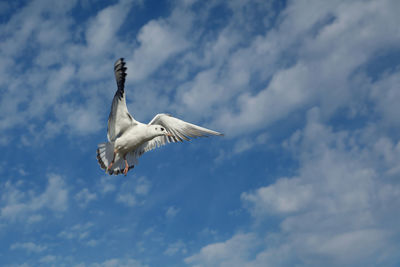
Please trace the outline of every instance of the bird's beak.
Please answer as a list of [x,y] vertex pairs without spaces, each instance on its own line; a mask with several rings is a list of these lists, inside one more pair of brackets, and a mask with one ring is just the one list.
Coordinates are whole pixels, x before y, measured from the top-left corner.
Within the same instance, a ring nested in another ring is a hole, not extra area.
[[170,133],[168,132],[167,131],[166,136],[172,137],[174,136]]

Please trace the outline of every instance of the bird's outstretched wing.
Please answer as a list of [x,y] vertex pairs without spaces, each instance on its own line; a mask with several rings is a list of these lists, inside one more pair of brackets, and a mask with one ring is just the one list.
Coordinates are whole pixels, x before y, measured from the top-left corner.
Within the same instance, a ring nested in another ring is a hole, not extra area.
[[189,141],[191,138],[202,137],[207,137],[213,135],[223,136],[223,134],[212,130],[189,123],[174,117],[168,114],[158,114],[150,121],[149,125],[159,125],[165,128],[167,132],[171,133],[171,136],[160,136],[153,139],[145,143],[140,147],[138,148],[137,155],[140,155],[148,151],[171,142],[183,142],[183,140]]
[[114,67],[114,71],[117,84],[118,88],[114,96],[112,103],[111,109],[108,120],[108,130],[107,135],[109,142],[113,141],[123,133],[127,129],[133,125],[137,125],[137,121],[129,114],[126,104],[126,101],[124,89],[125,78],[127,74],[126,73],[127,68],[125,66],[124,58],[120,58],[115,62]]

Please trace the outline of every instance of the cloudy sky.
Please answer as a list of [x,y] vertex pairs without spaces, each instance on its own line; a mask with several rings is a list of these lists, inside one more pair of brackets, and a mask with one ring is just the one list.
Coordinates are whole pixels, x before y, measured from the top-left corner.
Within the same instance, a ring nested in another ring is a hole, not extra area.
[[[71,1],[32,0],[32,1],[0,1],[0,150],[0,266],[74,266],[78,267],[145,266],[227,266],[231,267],[298,266],[400,266],[400,57],[400,2],[396,0],[323,1],[317,0],[282,1],[257,0],[207,1],[185,0],[99,1],[93,0]],[[126,89],[128,109],[138,121],[148,122],[156,113],[166,112],[185,120],[225,133],[224,137],[197,139],[189,143],[169,145],[143,155],[139,164],[125,176],[108,176],[100,169],[96,159],[97,144],[106,141],[106,125],[112,98],[116,89],[112,65],[120,57],[124,57],[128,66]]]

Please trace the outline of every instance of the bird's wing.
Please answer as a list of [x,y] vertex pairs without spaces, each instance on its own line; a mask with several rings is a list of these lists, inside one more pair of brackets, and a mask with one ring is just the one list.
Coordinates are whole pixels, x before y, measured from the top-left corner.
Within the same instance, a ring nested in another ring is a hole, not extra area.
[[[131,151],[126,154],[126,159],[128,163],[129,169],[135,168],[133,167],[138,164],[138,160],[141,155],[148,151],[171,142],[181,142],[184,140],[190,140],[190,138],[202,137],[206,136],[215,135],[223,135],[221,133],[204,128],[178,119],[166,114],[157,114],[149,124],[160,125],[166,129],[172,136],[160,136],[153,139],[144,143],[135,149]],[[109,174],[122,174],[125,167],[125,163],[123,158],[118,158],[112,166],[113,167],[109,170]]]
[[128,111],[126,104],[125,92],[124,91],[124,86],[127,68],[125,66],[124,58],[120,58],[115,62],[114,67],[114,71],[117,84],[118,88],[114,96],[112,103],[111,109],[108,120],[108,129],[107,136],[109,141],[114,141],[118,137],[128,128],[133,125],[137,125],[137,122]]
[[183,142],[183,140],[189,141],[191,138],[202,137],[207,137],[213,135],[223,136],[223,134],[212,130],[189,123],[174,117],[168,114],[158,114],[150,121],[149,125],[160,125],[166,129],[172,136],[161,136],[154,138],[150,141],[146,142],[137,149],[139,154],[140,155],[148,151],[171,142]]

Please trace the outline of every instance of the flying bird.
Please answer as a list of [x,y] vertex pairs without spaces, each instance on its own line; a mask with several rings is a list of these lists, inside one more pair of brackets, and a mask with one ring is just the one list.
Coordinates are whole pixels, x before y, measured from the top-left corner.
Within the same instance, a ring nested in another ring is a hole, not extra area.
[[136,121],[127,108],[124,88],[125,84],[126,70],[124,58],[119,58],[114,65],[114,71],[117,84],[117,89],[112,102],[111,109],[108,120],[108,130],[107,132],[108,142],[102,143],[98,145],[97,154],[97,159],[102,169],[103,169],[111,175],[125,174],[136,165],[140,156],[146,152],[171,142],[181,142],[184,140],[188,141],[190,138],[203,137],[214,135],[221,136],[221,133],[189,123],[174,117],[168,114],[158,114],[147,124]]

